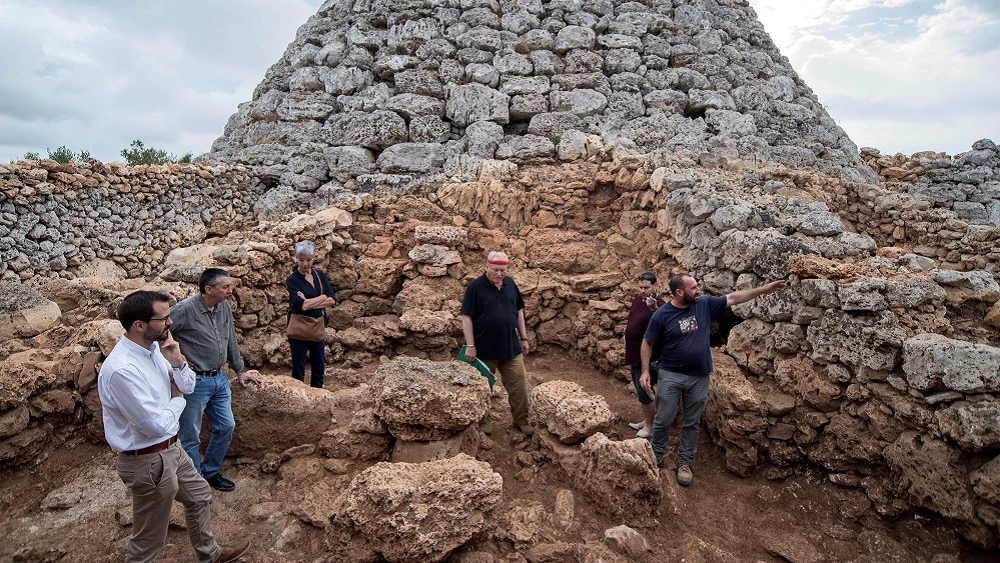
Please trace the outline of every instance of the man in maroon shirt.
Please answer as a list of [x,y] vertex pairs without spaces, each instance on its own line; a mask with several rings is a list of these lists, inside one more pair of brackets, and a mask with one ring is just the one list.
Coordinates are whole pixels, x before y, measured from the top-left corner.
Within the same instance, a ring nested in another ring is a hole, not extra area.
[[652,434],[653,423],[656,411],[653,399],[641,386],[639,380],[642,370],[640,354],[642,340],[653,312],[665,302],[656,295],[656,275],[651,272],[644,272],[638,278],[638,284],[639,294],[633,299],[627,320],[627,324],[625,332],[625,362],[631,366],[631,373],[633,381],[643,413],[643,421],[638,423],[630,423],[629,426],[638,431],[636,436],[642,438],[649,438]]

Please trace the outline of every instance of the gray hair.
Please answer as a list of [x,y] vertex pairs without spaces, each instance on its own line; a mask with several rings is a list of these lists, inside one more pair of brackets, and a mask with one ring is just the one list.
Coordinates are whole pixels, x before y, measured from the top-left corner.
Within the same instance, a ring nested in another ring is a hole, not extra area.
[[308,256],[315,256],[315,246],[311,241],[305,240],[298,242],[295,246],[295,257]]
[[501,251],[490,251],[487,257],[487,261],[498,260],[509,261],[507,254]]

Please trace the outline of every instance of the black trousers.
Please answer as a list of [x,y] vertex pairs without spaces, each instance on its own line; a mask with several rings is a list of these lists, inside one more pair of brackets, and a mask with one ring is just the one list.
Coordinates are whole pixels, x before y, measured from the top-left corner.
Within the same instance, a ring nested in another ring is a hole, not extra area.
[[289,339],[292,358],[292,377],[304,382],[305,368],[307,361],[311,364],[311,379],[309,384],[313,387],[322,388],[324,384],[325,362],[325,342],[312,342]]

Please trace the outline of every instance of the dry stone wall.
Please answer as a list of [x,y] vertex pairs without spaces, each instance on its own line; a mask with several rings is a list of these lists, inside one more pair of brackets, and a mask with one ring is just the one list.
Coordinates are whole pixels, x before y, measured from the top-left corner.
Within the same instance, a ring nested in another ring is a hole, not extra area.
[[474,177],[485,161],[500,160],[508,166],[586,160],[593,156],[588,135],[607,143],[625,139],[643,152],[667,149],[704,164],[726,160],[809,166],[836,177],[873,183],[878,177],[859,160],[857,148],[828,114],[772,42],[747,2],[740,0],[646,0],[638,3],[615,0],[411,0],[389,3],[382,0],[330,0],[302,26],[281,59],[271,66],[249,101],[241,104],[206,158],[257,165],[268,178],[288,191],[401,191],[442,173],[452,178]]
[[[458,313],[464,284],[481,273],[485,251],[503,248],[512,257],[512,272],[524,294],[531,343],[542,350],[574,355],[623,377],[621,339],[636,274],[650,268],[665,278],[679,269],[693,271],[711,293],[723,293],[780,277],[791,279],[790,290],[734,308],[741,321],[724,337],[728,356],[719,353],[707,425],[726,452],[727,465],[740,475],[759,470],[779,478],[806,464],[824,468],[836,483],[862,490],[881,513],[896,516],[919,506],[954,520],[971,540],[991,546],[996,538],[996,453],[997,363],[1000,288],[989,269],[950,269],[945,262],[914,253],[911,240],[863,230],[890,220],[894,207],[878,208],[872,226],[853,220],[850,198],[869,189],[901,199],[908,196],[807,171],[775,168],[698,167],[618,146],[606,148],[599,161],[522,167],[512,179],[502,171],[481,174],[476,182],[444,182],[426,193],[387,197],[343,196],[337,206],[272,222],[173,250],[152,268],[158,277],[151,280],[33,280],[38,291],[60,307],[66,325],[23,334],[3,343],[0,379],[11,398],[0,414],[5,436],[0,441],[0,464],[28,464],[78,426],[99,437],[94,365],[120,332],[114,321],[100,321],[123,295],[141,286],[163,288],[179,299],[192,292],[201,267],[226,266],[240,282],[233,297],[241,346],[249,366],[285,369],[290,361],[283,330],[288,296],[282,281],[293,267],[291,251],[296,240],[312,239],[339,298],[326,333],[330,376],[358,383],[354,369],[383,356],[454,357],[461,335]],[[332,455],[384,459],[387,435],[359,434],[338,427],[318,447]],[[942,231],[934,216],[975,230],[946,210],[927,210],[926,236]],[[965,369],[971,356],[980,370]]]
[[255,221],[254,210],[267,187],[245,166],[229,164],[195,164],[129,167],[119,163],[106,165],[94,160],[82,163],[60,164],[50,160],[24,161],[0,166],[0,279],[18,281],[40,276],[74,277],[101,273],[80,268],[101,258],[111,271],[120,268],[130,277],[149,276],[172,248],[200,242],[208,235],[228,232],[231,228],[251,226]]
[[1000,225],[1000,151],[994,142],[988,139],[982,139],[973,144],[972,150],[957,155],[953,158],[945,154],[927,151],[914,154],[909,157],[899,154],[892,156],[883,156],[877,149],[867,148],[862,149],[862,159],[877,172],[884,182],[918,199],[929,202],[935,207],[953,210],[957,216],[972,224],[994,226]]

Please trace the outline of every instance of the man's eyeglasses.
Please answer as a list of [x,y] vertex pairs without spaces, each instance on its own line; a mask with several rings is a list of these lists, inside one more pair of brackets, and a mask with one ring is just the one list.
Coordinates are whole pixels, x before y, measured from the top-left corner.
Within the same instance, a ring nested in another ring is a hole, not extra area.
[[171,316],[170,315],[166,315],[166,316],[158,318],[150,318],[147,322],[157,321],[161,321],[166,322],[170,320]]

